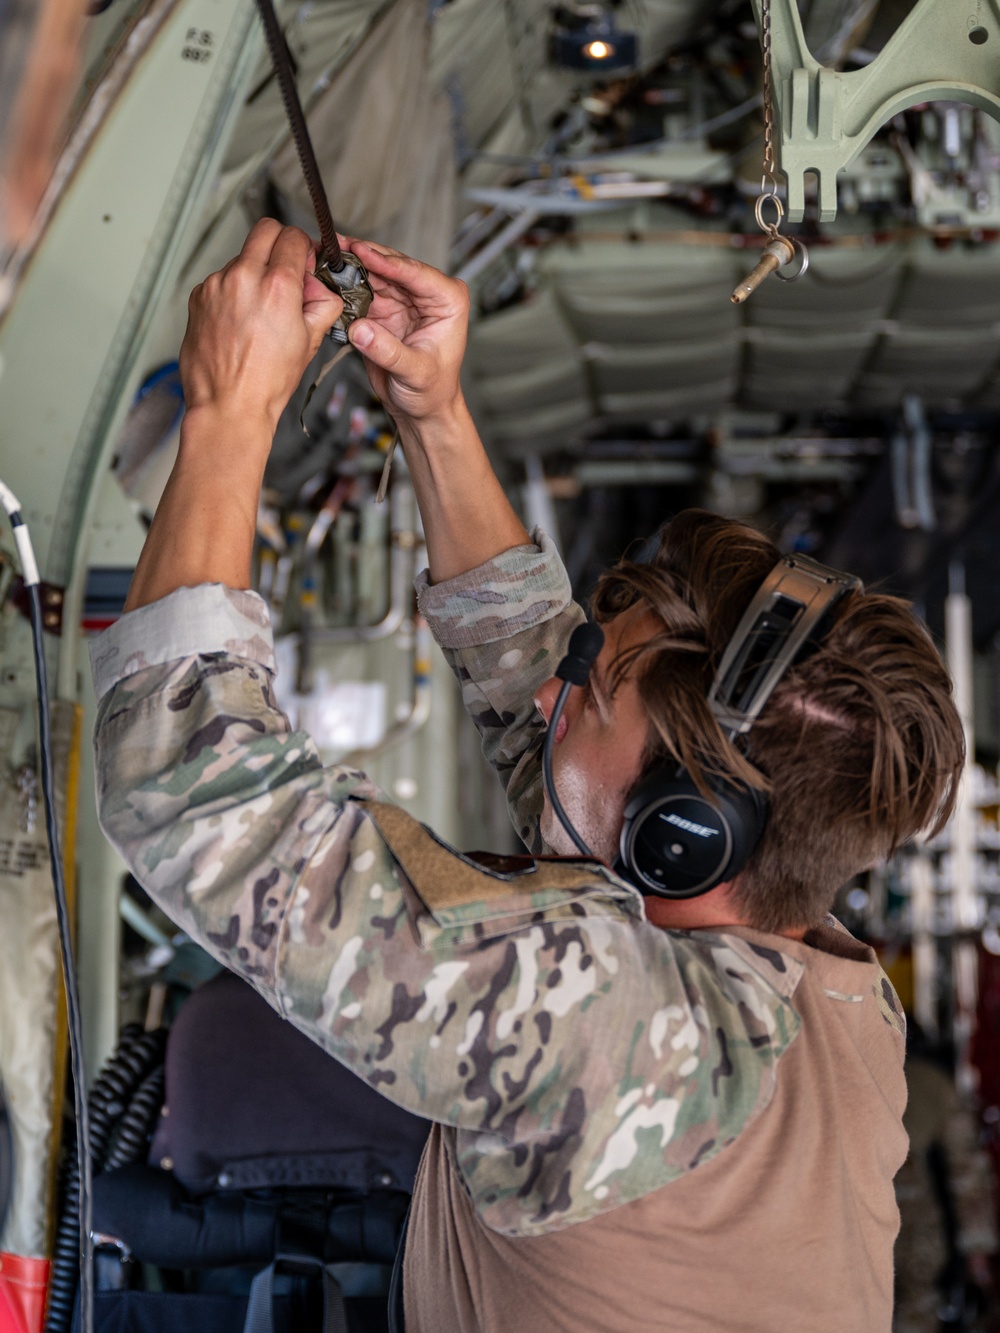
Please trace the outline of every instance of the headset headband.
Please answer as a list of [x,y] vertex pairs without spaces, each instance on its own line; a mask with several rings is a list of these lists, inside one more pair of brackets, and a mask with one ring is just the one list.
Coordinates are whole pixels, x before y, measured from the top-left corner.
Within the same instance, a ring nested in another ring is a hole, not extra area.
[[799,554],[783,558],[770,572],[749,605],[726,648],[708,696],[708,704],[731,739],[749,731],[769,697],[821,620],[845,594],[864,587],[858,578],[830,568]]

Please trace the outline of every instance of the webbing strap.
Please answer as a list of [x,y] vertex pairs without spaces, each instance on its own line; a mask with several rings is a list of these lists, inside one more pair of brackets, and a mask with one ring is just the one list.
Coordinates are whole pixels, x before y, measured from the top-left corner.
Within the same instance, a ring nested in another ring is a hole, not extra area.
[[[243,1333],[274,1333],[274,1308],[273,1304],[274,1282],[278,1260],[254,1276],[251,1286]],[[324,1310],[322,1333],[347,1333],[348,1327],[343,1294],[339,1283],[334,1275],[330,1266],[317,1264],[322,1273]]]
[[388,1313],[389,1333],[405,1333],[404,1319],[403,1276],[406,1243],[412,1208],[411,1204],[404,1219],[391,1276],[388,1303]]
[[272,1263],[255,1276],[251,1286],[243,1333],[274,1333],[273,1308],[273,1287],[276,1265]]
[[323,1333],[347,1333],[348,1326],[343,1294],[339,1283],[334,1276],[330,1266],[324,1265],[323,1271],[324,1314],[323,1325]]

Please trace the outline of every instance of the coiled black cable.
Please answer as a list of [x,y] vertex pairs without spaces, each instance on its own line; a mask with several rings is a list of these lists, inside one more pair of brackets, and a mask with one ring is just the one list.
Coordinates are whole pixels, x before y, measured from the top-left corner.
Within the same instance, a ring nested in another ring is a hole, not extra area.
[[[99,1073],[88,1098],[92,1171],[96,1174],[140,1158],[163,1101],[165,1031],[146,1032],[135,1022],[123,1028],[118,1047]],[[69,1333],[80,1275],[78,1239],[81,1194],[78,1158],[66,1157],[61,1193],[62,1203],[50,1274],[45,1333]]]
[[165,1067],[161,1064],[150,1072],[142,1082],[117,1126],[114,1137],[114,1143],[104,1167],[105,1173],[138,1160],[146,1154],[150,1133],[159,1115],[164,1099]]

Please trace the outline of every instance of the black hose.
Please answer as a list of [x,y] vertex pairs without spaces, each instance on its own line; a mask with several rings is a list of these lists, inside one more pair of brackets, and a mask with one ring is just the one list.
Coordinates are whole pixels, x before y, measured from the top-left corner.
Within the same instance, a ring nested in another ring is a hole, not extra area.
[[10,1200],[13,1190],[14,1173],[13,1158],[13,1137],[3,1092],[2,1085],[0,1085],[0,1235],[2,1233]]
[[[24,570],[29,602],[37,689],[40,769],[65,992],[77,1140],[77,1172],[82,1181],[77,1208],[76,1248],[81,1290],[81,1326],[84,1333],[93,1333],[91,1216],[91,1160],[82,1021],[78,985],[75,971],[72,931],[60,845],[52,758],[53,754],[42,601],[38,581],[29,581],[29,570]],[[23,517],[16,509],[10,516],[12,528],[23,528]]]
[[[146,1032],[135,1022],[123,1028],[118,1047],[102,1069],[88,1097],[90,1129],[91,1169],[95,1174],[136,1159],[141,1153],[162,1102],[165,1031]],[[80,1276],[80,1257],[77,1243],[81,1194],[78,1162],[75,1156],[66,1158],[61,1192],[62,1202],[51,1267],[45,1333],[69,1333]]]

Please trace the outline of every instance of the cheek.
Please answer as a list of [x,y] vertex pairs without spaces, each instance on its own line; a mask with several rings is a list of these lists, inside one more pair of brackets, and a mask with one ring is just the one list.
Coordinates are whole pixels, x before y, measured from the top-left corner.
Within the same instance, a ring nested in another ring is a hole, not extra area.
[[615,756],[599,753],[589,756],[579,755],[566,765],[558,779],[560,797],[567,809],[574,809],[586,822],[596,840],[599,831],[607,837],[617,838],[627,797],[634,783],[631,773],[623,773]]
[[627,726],[601,728],[601,734],[582,734],[584,728],[571,724],[565,739],[555,752],[561,768],[560,781],[580,796],[586,795],[590,804],[599,801],[622,805],[641,775],[644,744],[637,727]]

